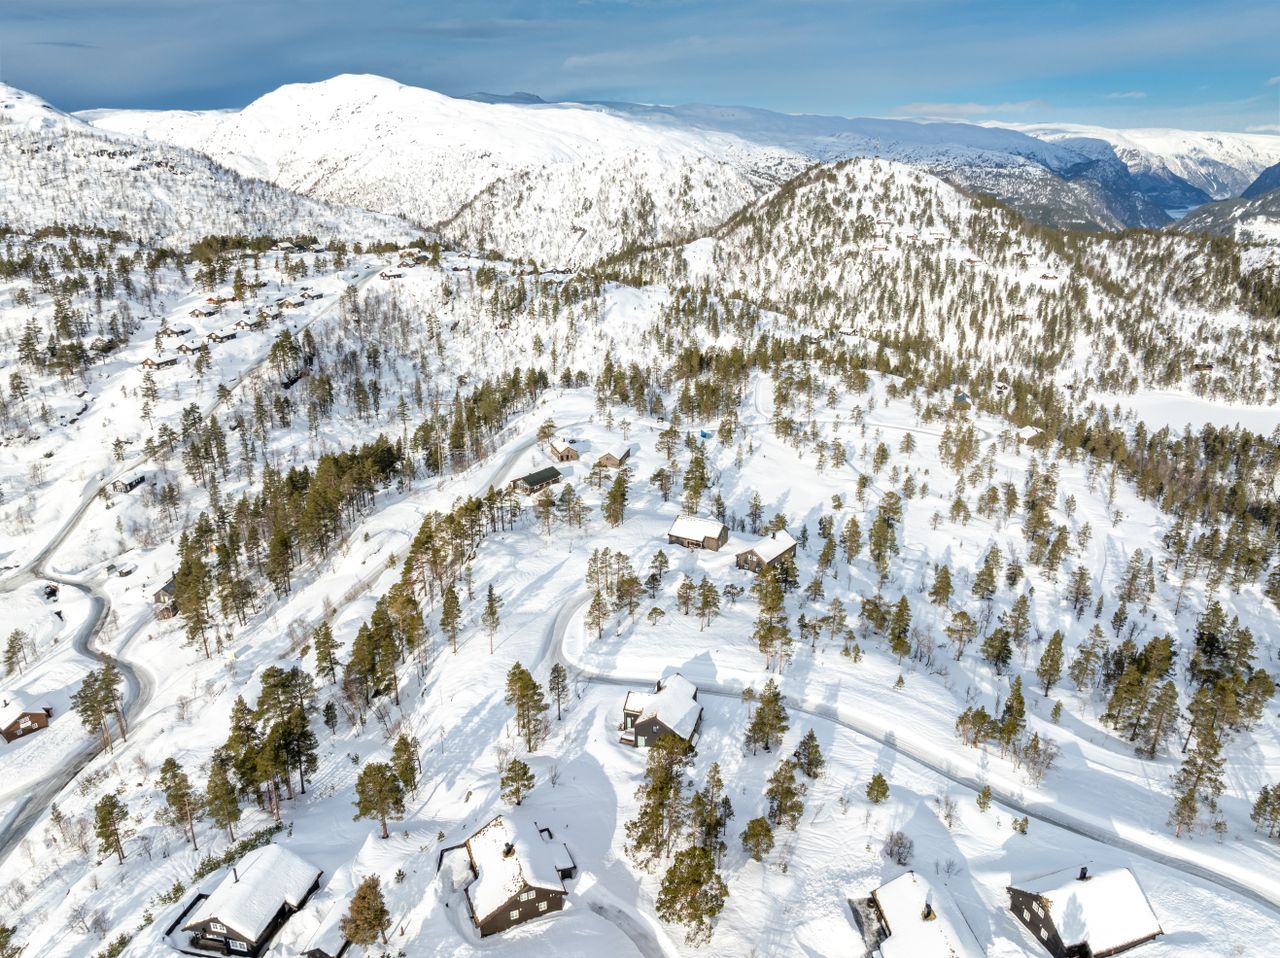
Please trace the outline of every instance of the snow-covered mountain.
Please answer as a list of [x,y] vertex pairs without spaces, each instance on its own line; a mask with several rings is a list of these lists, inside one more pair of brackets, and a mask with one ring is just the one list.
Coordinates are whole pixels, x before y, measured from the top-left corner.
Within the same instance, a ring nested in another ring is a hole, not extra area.
[[210,234],[260,234],[338,236],[358,239],[413,235],[411,226],[392,217],[352,208],[340,208],[228,170],[206,156],[179,145],[136,139],[128,135],[103,131],[58,110],[36,96],[0,84],[0,220],[14,229],[29,231],[52,225],[83,226],[119,230],[156,244],[186,244]]
[[318,83],[283,86],[239,111],[191,112],[93,111],[80,116],[101,128],[198,149],[231,168],[322,200],[359,205],[440,228],[450,240],[548,264],[581,265],[630,247],[695,236],[723,222],[732,212],[813,163],[878,154],[924,168],[966,189],[990,193],[1034,219],[1079,229],[1164,225],[1169,217],[1139,189],[1116,157],[1011,130],[970,124],[788,115],[753,109],[706,106],[662,107],[620,103],[542,103],[527,95],[458,99],[373,76],[347,76]]
[[1248,199],[1253,199],[1280,188],[1280,161],[1262,171],[1252,184],[1241,193],[1241,198]]
[[1124,163],[1146,193],[1169,209],[1198,205],[1205,202],[1239,196],[1265,168],[1280,161],[1280,135],[1203,132],[1164,129],[1110,129],[1098,126],[1069,124],[1010,125],[1037,137],[1087,152],[1105,144]]

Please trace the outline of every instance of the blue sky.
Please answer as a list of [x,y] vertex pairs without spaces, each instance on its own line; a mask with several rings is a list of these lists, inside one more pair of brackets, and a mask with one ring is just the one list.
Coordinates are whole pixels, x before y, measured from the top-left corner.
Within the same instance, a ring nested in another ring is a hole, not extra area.
[[611,99],[649,102],[742,104],[786,111],[851,115],[908,115],[1029,122],[1046,120],[1280,132],[1280,8],[1276,0],[1206,3],[1187,0],[1022,0],[524,0],[460,0],[218,0],[1,0],[0,5],[0,77],[68,109],[95,107],[207,108],[240,106],[283,83],[318,80],[343,72],[371,72],[449,93],[530,91],[549,99]]

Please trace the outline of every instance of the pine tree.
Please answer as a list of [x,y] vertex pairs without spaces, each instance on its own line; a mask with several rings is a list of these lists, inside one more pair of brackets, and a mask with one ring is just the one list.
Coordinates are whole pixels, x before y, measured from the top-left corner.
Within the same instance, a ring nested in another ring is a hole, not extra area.
[[167,804],[171,821],[187,831],[194,849],[199,850],[195,830],[195,822],[204,817],[205,807],[204,796],[194,790],[188,777],[175,758],[169,757],[162,763],[159,776],[159,783]]
[[524,797],[534,788],[535,779],[528,765],[519,759],[514,758],[509,761],[500,778],[500,787],[503,800],[516,805],[520,805]]
[[352,820],[366,819],[379,821],[381,828],[381,836],[384,840],[389,837],[388,820],[401,820],[405,812],[404,791],[399,779],[390,765],[386,763],[374,762],[366,765],[359,774],[356,785],[356,803],[357,813]]
[[765,793],[768,800],[768,808],[767,817],[772,825],[786,824],[790,830],[795,830],[805,808],[802,799],[807,787],[796,779],[796,763],[790,759],[784,759],[771,776]]
[[556,703],[557,713],[557,721],[561,720],[563,702],[567,697],[569,689],[567,672],[562,663],[556,662],[550,671],[548,685],[548,692]]
[[990,663],[997,675],[1003,675],[1012,659],[1013,651],[1010,632],[1005,626],[999,626],[991,631],[980,647],[984,659]]
[[230,840],[235,841],[234,827],[240,820],[242,813],[237,792],[228,776],[224,762],[216,756],[211,764],[209,777],[205,793],[205,801],[209,817],[217,827],[226,829]]
[[482,615],[482,623],[488,635],[489,643],[489,652],[493,655],[493,641],[500,624],[500,614],[501,600],[497,595],[491,582],[488,586],[485,605]]
[[710,938],[713,921],[723,909],[728,890],[716,869],[714,858],[710,850],[696,845],[679,851],[664,877],[654,908],[659,918],[669,923],[683,925],[686,929],[686,942],[691,945],[703,943]]
[[811,779],[817,779],[822,773],[825,763],[815,731],[811,727],[802,738],[793,755],[801,772]]
[[1021,676],[1013,678],[1008,696],[1004,704],[997,733],[1003,754],[1011,751],[1021,737],[1025,727],[1025,703],[1022,691]]
[[1180,837],[1183,832],[1192,829],[1198,820],[1201,807],[1216,813],[1218,799],[1224,789],[1222,743],[1211,723],[1205,723],[1196,732],[1194,746],[1187,752],[1182,765],[1172,780],[1176,795],[1174,807],[1168,823],[1175,828],[1175,835]]
[[910,653],[911,648],[910,637],[911,614],[909,601],[905,595],[899,598],[890,620],[888,635],[890,650],[896,657],[899,664],[906,655]]
[[767,819],[762,816],[749,821],[745,829],[740,836],[743,848],[754,861],[761,862],[774,846],[774,837],[772,828]]
[[461,615],[460,604],[456,591],[451,584],[445,591],[443,599],[440,620],[440,630],[449,638],[452,652],[456,654]]
[[316,669],[318,673],[327,674],[331,683],[337,682],[337,645],[330,626],[327,622],[322,622],[313,632],[312,638],[316,661]]
[[12,927],[4,925],[0,925],[0,958],[21,958],[24,948],[14,942],[14,937],[16,933],[16,929]]
[[1154,758],[1160,748],[1172,732],[1178,716],[1178,691],[1174,682],[1170,679],[1162,685],[1151,706],[1142,719],[1141,744],[1138,750],[1140,754],[1148,758]]
[[780,743],[789,727],[789,717],[780,691],[775,681],[770,677],[761,691],[757,705],[752,715],[746,735],[745,744],[752,748],[753,755],[762,746],[767,752]]
[[952,642],[956,649],[954,658],[958,661],[962,656],[965,649],[977,634],[977,624],[966,610],[961,609],[956,611],[952,616],[951,621],[944,630]]
[[976,804],[980,811],[985,812],[989,810],[992,800],[992,791],[989,785],[984,784],[977,797]]
[[635,818],[625,825],[628,842],[628,853],[643,867],[647,867],[655,860],[668,854],[686,819],[688,805],[684,793],[684,774],[692,764],[694,753],[688,742],[676,735],[662,734],[649,748],[644,782],[637,791],[640,804]]
[[588,627],[595,630],[597,639],[602,638],[604,626],[608,621],[610,613],[609,606],[601,590],[596,590],[586,614],[585,622]]
[[95,833],[98,840],[100,853],[104,855],[115,853],[118,857],[118,862],[122,864],[125,859],[123,843],[132,833],[128,828],[129,820],[128,809],[114,793],[108,793],[100,798],[95,807]]
[[624,521],[626,505],[628,498],[628,469],[620,469],[615,477],[605,498],[602,508],[602,514],[606,522],[612,527],[616,527]]
[[534,752],[547,733],[545,714],[549,709],[541,688],[531,674],[517,661],[508,672],[506,688],[505,702],[513,708],[517,731],[524,738],[527,750]]
[[1051,689],[1061,678],[1064,657],[1063,648],[1063,637],[1060,630],[1055,630],[1048,642],[1041,656],[1036,669],[1036,674],[1042,688],[1044,696],[1047,697]]
[[387,944],[386,930],[391,924],[390,914],[385,902],[378,875],[371,875],[362,880],[351,900],[347,915],[340,920],[340,928],[342,935],[353,944],[366,946],[374,944],[381,938],[383,945]]
[[401,733],[393,744],[391,759],[391,764],[405,792],[411,794],[416,791],[421,770],[419,743],[416,737],[411,737]]
[[944,564],[937,567],[929,594],[930,601],[939,606],[946,606],[949,602],[953,592],[953,588],[950,570],[948,566]]
[[1280,785],[1262,787],[1256,799],[1251,812],[1251,819],[1257,828],[1266,828],[1268,838],[1274,838],[1280,835]]
[[866,788],[866,795],[868,800],[873,804],[880,804],[889,798],[889,786],[885,777],[882,773],[877,771],[870,780]]
[[706,782],[703,788],[693,794],[690,804],[690,822],[695,842],[712,850],[718,865],[726,845],[723,838],[727,831],[728,822],[734,815],[731,801],[725,792],[723,778],[718,763],[713,763],[708,770]]
[[27,633],[20,629],[15,629],[10,633],[5,647],[4,658],[4,666],[7,674],[12,675],[15,671],[21,673],[23,667],[27,662],[25,649],[28,639]]
[[707,624],[719,614],[720,608],[720,593],[714,584],[704,575],[698,587],[698,612],[701,632]]
[[983,601],[991,601],[997,589],[997,577],[1000,571],[1001,557],[998,549],[994,545],[987,554],[974,580],[972,590],[975,597]]

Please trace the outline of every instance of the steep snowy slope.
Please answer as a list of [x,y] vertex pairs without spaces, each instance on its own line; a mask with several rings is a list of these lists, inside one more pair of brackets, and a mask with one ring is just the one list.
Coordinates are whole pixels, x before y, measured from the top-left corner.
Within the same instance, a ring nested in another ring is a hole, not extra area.
[[1274,190],[1280,189],[1280,163],[1276,163],[1262,172],[1252,184],[1241,193],[1241,198],[1248,199],[1256,198]]
[[0,183],[0,222],[24,232],[55,224],[97,227],[123,231],[151,242],[184,244],[213,233],[342,235],[356,239],[413,235],[412,227],[391,217],[355,209],[341,209],[229,171],[205,156],[179,146],[137,140],[123,135],[106,133],[57,110],[38,97],[0,85]]
[[1177,223],[1177,230],[1190,233],[1205,233],[1235,237],[1245,242],[1260,241],[1275,243],[1280,240],[1280,188],[1254,197],[1226,200],[1208,205],[1196,210]]
[[802,319],[817,336],[839,330],[918,368],[986,368],[994,380],[1002,370],[1016,369],[1085,387],[1127,392],[1143,388],[1191,388],[1206,395],[1258,403],[1277,401],[1269,353],[1276,334],[1241,285],[1241,262],[1228,250],[1176,234],[1132,234],[1117,238],[1064,234],[1027,224],[996,205],[970,197],[916,168],[882,159],[857,159],[810,170],[741,212],[714,235],[685,246],[655,250],[609,263],[612,276],[642,284],[670,274]]
[[1167,209],[1240,195],[1267,166],[1280,162],[1280,135],[1201,132],[1164,129],[1109,129],[1096,126],[1069,124],[1009,125],[1049,141],[1082,148],[1082,139],[1106,142],[1154,198],[1162,196]]
[[94,111],[82,115],[95,125],[200,150],[245,175],[258,176],[319,199],[359,205],[443,228],[451,240],[549,264],[581,265],[635,245],[671,240],[707,231],[745,203],[815,162],[881,154],[928,169],[967,189],[991,193],[1031,217],[1059,225],[1084,228],[1163,225],[1167,216],[1140,194],[1124,166],[1110,156],[1109,168],[1093,153],[1008,130],[973,125],[786,115],[742,108],[537,103],[527,97],[456,99],[373,76],[341,76],[321,83],[286,86],[233,113]]

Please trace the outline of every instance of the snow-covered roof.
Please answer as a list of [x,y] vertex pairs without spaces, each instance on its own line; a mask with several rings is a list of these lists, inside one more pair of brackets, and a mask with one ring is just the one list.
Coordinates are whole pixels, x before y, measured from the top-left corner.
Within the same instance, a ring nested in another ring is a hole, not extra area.
[[561,892],[565,890],[557,868],[557,850],[554,843],[545,840],[535,822],[517,809],[494,818],[466,841],[478,877],[467,887],[467,895],[477,920],[482,922],[504,905],[527,885]]
[[190,928],[213,918],[228,926],[249,940],[256,941],[266,929],[283,903],[295,908],[300,906],[322,871],[278,844],[270,844],[246,854],[224,877],[218,886],[193,912],[184,928]]
[[771,562],[796,545],[796,540],[785,530],[781,530],[761,539],[750,547],[739,553],[752,552],[758,556],[766,563]]
[[718,538],[724,527],[718,520],[686,515],[676,517],[668,533],[679,538],[691,540],[702,540],[706,538]]
[[3,693],[0,697],[6,704],[0,717],[6,720],[12,720],[23,714],[32,713],[43,713],[45,706],[43,699],[31,693],[21,690],[16,690]]
[[655,717],[664,725],[685,739],[690,738],[696,727],[698,718],[702,710],[696,699],[697,686],[678,672],[658,682],[656,691],[651,693],[630,691],[624,703],[624,711],[638,712],[640,721]]
[[304,943],[300,953],[305,954],[315,951],[332,956],[338,955],[346,939],[341,930],[341,920],[347,915],[349,903],[345,899],[337,898],[316,909],[309,909],[298,917],[304,919],[312,930],[310,934],[293,940]]
[[[983,952],[949,895],[943,890],[935,888],[912,871],[893,879],[873,892],[890,934],[879,946],[883,958],[981,958]],[[931,917],[925,918],[926,905],[931,907]]]
[[1128,868],[1118,867],[1094,873],[1082,881],[1076,868],[1056,872],[1013,887],[1038,895],[1044,900],[1064,946],[1069,947],[1087,942],[1094,953],[1104,952],[1148,939],[1162,933],[1161,926],[1134,875]]
[[1018,429],[1015,435],[1024,440],[1029,440],[1040,434],[1041,430],[1033,426],[1028,425]]
[[629,455],[631,447],[629,443],[621,442],[616,442],[607,446],[601,453],[601,457],[610,455],[620,462]]

